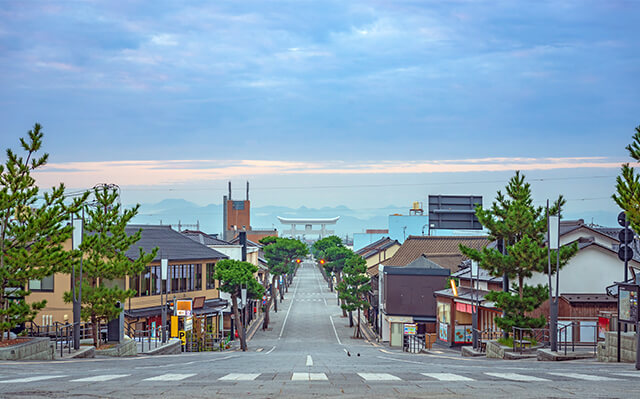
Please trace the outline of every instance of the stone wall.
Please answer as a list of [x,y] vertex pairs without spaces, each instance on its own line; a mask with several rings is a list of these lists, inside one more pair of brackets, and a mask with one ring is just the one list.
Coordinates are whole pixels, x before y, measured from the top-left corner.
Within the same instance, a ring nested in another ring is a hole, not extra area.
[[505,355],[505,351],[510,351],[513,349],[511,348],[500,344],[496,341],[488,341],[486,345],[486,358],[493,358],[504,359]]
[[[617,332],[613,331],[614,332],[606,332],[605,341],[598,344],[597,351],[597,360],[601,362],[617,362]],[[621,332],[621,362],[630,362],[635,363],[636,359],[636,336],[634,332]]]
[[137,345],[135,340],[128,339],[112,348],[104,349],[99,349],[95,351],[96,356],[97,355],[112,356],[116,357],[137,356]]
[[29,339],[25,339],[23,343],[6,347],[0,348],[0,360],[52,360],[54,357],[54,348],[51,347],[49,338],[31,338]]

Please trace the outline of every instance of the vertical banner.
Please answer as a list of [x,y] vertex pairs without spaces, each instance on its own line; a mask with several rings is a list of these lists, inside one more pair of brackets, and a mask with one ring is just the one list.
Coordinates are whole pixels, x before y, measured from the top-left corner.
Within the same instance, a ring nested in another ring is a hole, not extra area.
[[75,217],[72,221],[73,232],[72,235],[72,249],[74,250],[78,250],[80,245],[81,245],[83,236],[83,220],[81,219],[75,219]]
[[167,279],[168,265],[168,259],[161,259],[161,280],[165,280]]
[[549,224],[548,228],[549,236],[549,248],[557,250],[559,247],[559,216],[549,216]]

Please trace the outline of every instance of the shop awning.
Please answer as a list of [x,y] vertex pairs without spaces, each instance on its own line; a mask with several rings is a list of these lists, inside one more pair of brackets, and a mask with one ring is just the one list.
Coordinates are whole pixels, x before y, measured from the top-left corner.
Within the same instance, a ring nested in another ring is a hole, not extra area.
[[420,317],[416,317],[414,316],[413,318],[414,322],[419,323],[435,323],[437,320],[435,316]]
[[[224,310],[228,305],[228,301],[220,298],[214,298],[212,299],[206,300],[203,307],[198,309],[194,309],[194,314],[198,315],[209,314],[214,314]],[[157,316],[162,314],[162,306],[152,306],[150,307],[131,309],[125,309],[125,316],[132,318],[139,318]]]

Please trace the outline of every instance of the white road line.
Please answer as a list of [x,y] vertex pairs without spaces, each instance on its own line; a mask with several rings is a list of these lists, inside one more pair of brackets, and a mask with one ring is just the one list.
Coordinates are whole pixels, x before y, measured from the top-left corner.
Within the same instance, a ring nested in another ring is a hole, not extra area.
[[331,315],[330,314],[330,319],[335,335],[339,345],[343,345],[342,344],[338,336],[336,328]]
[[179,381],[196,375],[195,373],[187,374],[168,373],[170,374],[166,374],[154,377],[147,378],[142,380],[143,381]]
[[497,373],[485,372],[484,374],[495,377],[509,380],[526,382],[529,381],[550,381],[550,380],[542,378],[514,373]]
[[300,279],[298,279],[293,295],[291,299],[290,305],[284,320],[283,323],[280,334],[278,339],[280,339],[282,337],[287,320],[294,301],[298,288],[300,281]]
[[44,376],[38,376],[21,378],[9,380],[0,381],[0,383],[19,383],[32,382],[51,379],[67,377],[67,375],[46,375]]
[[328,379],[325,373],[309,373],[309,379],[310,381],[319,380],[328,380]]
[[260,373],[254,374],[256,373],[250,374],[252,373],[231,373],[219,378],[218,380],[223,381],[252,381],[256,379],[260,374]]
[[474,380],[468,377],[450,373],[421,373],[422,375],[439,380],[440,381],[474,381]]
[[[182,366],[185,364],[203,363],[205,362],[207,363],[220,360],[224,360],[236,357],[238,357],[238,355],[230,355],[232,356],[228,356],[210,359],[204,360],[194,361],[186,363],[180,363],[168,364],[149,366],[139,366],[134,368],[137,369],[143,369],[171,367],[175,367]],[[188,356],[184,354],[183,354],[182,356]],[[122,358],[125,359],[127,358]]]
[[636,372],[623,372],[619,373],[611,373],[611,374],[620,376],[629,377],[640,377],[640,373]]
[[307,355],[306,366],[313,366],[313,361],[311,356],[309,355]]
[[370,381],[398,381],[402,380],[400,378],[390,374],[386,373],[356,373],[365,380]]
[[276,348],[276,346],[272,347],[269,351],[266,352],[267,355],[274,351]]
[[[381,356],[375,356],[378,358],[383,359],[396,361],[400,362],[416,364],[423,365],[426,363],[424,362],[420,362],[407,360],[401,359],[397,359],[389,357]],[[387,353],[393,353],[391,352],[384,352]]]
[[566,373],[552,372],[547,373],[549,374],[559,376],[566,377],[583,380],[592,381],[618,381],[621,379],[615,378],[601,376],[576,373]]
[[301,372],[294,372],[291,378],[292,381],[309,381],[309,373]]
[[98,382],[107,381],[119,378],[130,376],[130,374],[109,374],[105,375],[100,375],[89,377],[71,380],[71,382]]

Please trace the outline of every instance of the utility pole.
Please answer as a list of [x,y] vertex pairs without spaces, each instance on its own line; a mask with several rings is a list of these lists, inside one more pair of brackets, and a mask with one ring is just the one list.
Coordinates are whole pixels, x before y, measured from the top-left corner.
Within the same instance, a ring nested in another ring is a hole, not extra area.
[[[81,311],[82,289],[82,269],[83,255],[81,251],[80,261],[79,276],[79,286],[76,278],[75,263],[73,261],[72,270],[72,292],[73,314],[73,344],[74,350],[78,350],[80,347],[80,335]],[[80,250],[80,246],[82,242],[84,222],[84,206],[82,206],[82,219],[74,219],[72,214],[72,224],[73,228],[72,239],[72,250]]]

